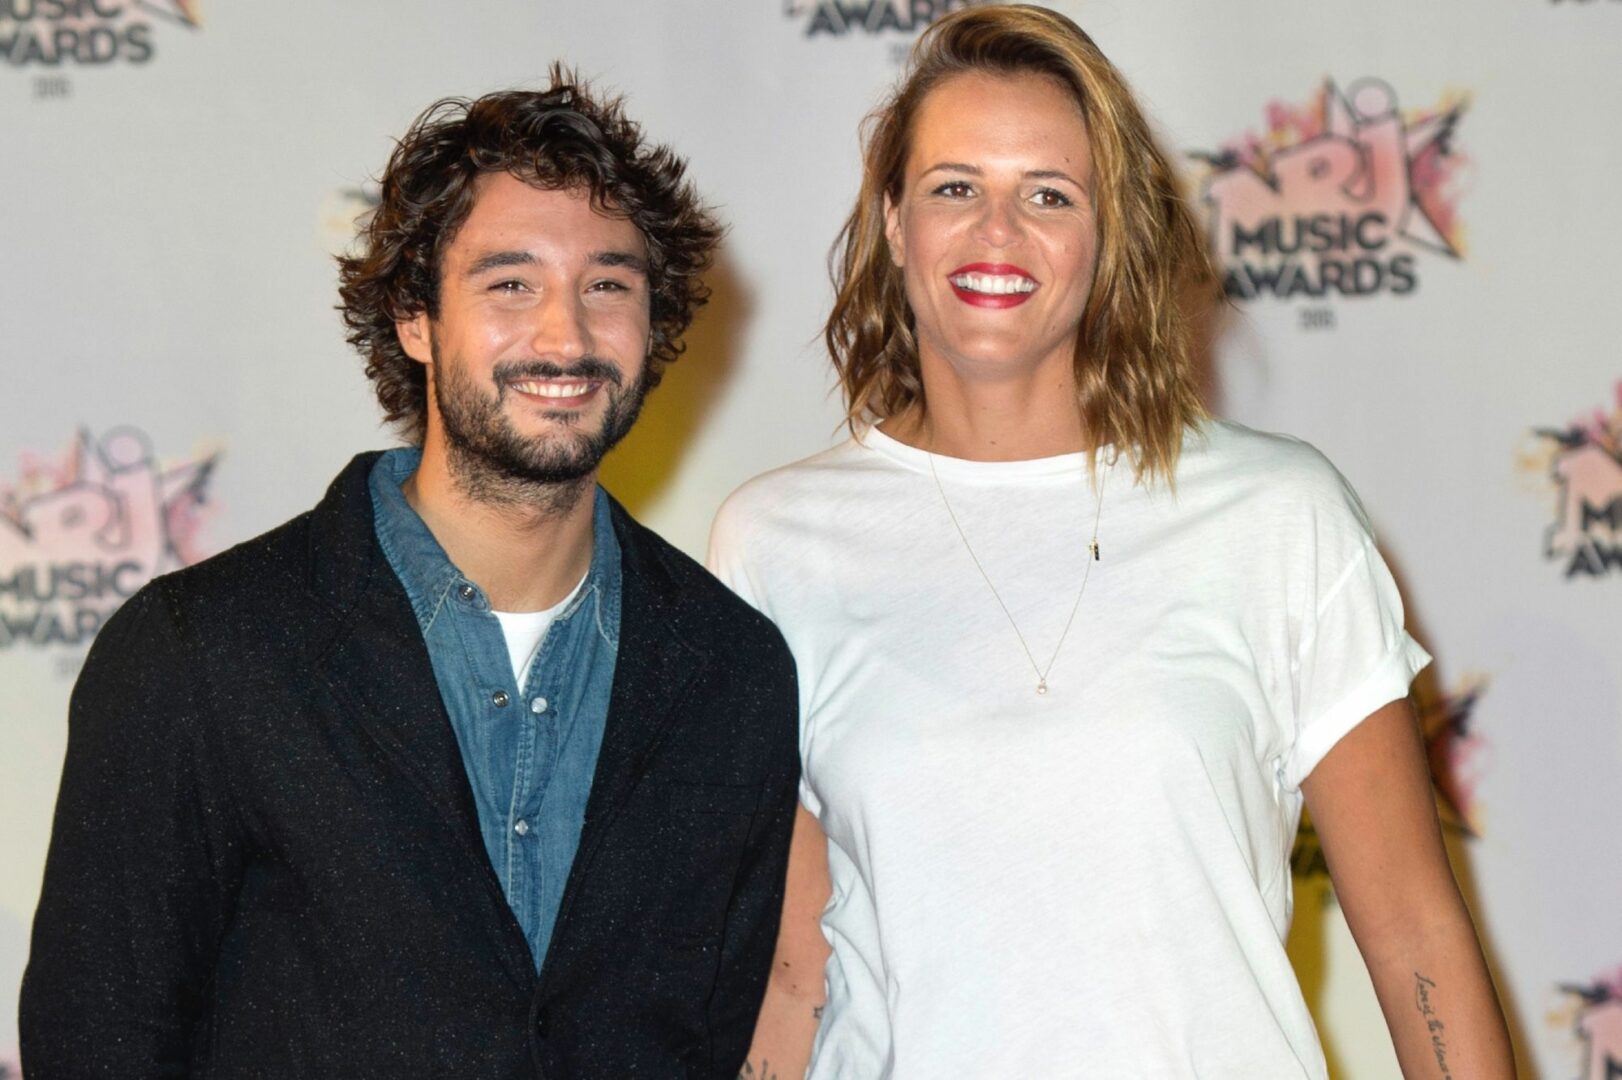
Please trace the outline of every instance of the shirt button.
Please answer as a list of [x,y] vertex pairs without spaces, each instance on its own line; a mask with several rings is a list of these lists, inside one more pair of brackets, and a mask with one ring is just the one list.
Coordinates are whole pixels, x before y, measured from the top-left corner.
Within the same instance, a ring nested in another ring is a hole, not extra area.
[[530,708],[532,713],[539,714],[545,713],[549,707],[549,703],[545,697],[537,697],[532,700]]
[[476,590],[470,584],[463,584],[458,589],[458,594],[463,601],[472,601],[476,595]]
[[520,836],[525,836],[529,833],[530,829],[527,821],[521,819],[514,825],[514,831]]
[[491,696],[491,701],[493,705],[499,708],[509,705],[509,697],[505,691],[497,690]]

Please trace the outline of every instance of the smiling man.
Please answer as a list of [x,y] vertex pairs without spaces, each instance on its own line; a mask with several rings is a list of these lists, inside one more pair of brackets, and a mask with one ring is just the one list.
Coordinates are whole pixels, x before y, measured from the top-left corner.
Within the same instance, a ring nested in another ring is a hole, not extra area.
[[358,255],[341,260],[342,313],[384,410],[412,446],[355,458],[314,510],[215,559],[152,583],[101,632],[74,693],[65,770],[20,1014],[29,1080],[91,1076],[327,1077],[736,1076],[746,1051],[775,941],[798,772],[794,670],[776,630],[693,563],[637,524],[594,481],[601,456],[627,433],[706,295],[699,280],[720,234],[667,149],[647,146],[615,101],[598,102],[557,68],[550,88],[433,105],[393,153]]

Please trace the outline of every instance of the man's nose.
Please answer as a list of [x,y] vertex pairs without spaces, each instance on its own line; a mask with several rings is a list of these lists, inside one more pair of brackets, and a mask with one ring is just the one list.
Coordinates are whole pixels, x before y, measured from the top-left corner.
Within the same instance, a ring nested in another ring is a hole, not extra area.
[[579,297],[568,291],[550,290],[541,297],[536,309],[530,347],[537,359],[554,360],[560,363],[572,362],[592,353],[592,342],[585,309]]

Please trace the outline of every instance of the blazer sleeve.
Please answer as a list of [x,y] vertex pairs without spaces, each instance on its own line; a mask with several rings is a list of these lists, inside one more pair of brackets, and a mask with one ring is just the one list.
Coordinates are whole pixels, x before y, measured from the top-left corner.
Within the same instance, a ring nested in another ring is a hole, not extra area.
[[68,746],[18,1015],[23,1069],[30,1080],[64,1077],[178,1077],[187,1075],[219,943],[232,910],[240,873],[241,843],[202,700],[200,667],[178,628],[174,606],[161,581],[134,596],[99,633],[70,699]]
[[729,906],[715,993],[709,1008],[713,1074],[716,1080],[736,1080],[747,1056],[771,964],[782,907],[790,838],[796,809],[800,767],[797,738],[798,702],[794,662],[773,628],[771,662],[759,665],[755,689],[762,696],[756,718],[769,733],[770,766],[747,842]]

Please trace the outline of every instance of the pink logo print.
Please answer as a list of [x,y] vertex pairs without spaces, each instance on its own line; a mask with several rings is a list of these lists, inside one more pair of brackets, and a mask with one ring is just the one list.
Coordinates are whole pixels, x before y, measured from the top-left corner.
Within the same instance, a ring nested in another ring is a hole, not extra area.
[[1472,716],[1476,705],[1486,688],[1486,679],[1468,679],[1457,692],[1445,692],[1434,698],[1420,697],[1419,718],[1425,741],[1436,796],[1442,822],[1476,839],[1481,834],[1476,792],[1483,770],[1483,756],[1487,748],[1484,738],[1472,728]]
[[1583,1046],[1583,1061],[1578,1080],[1615,1080],[1622,1075],[1622,968],[1609,978],[1598,980],[1590,986],[1563,985],[1560,990],[1576,999],[1577,1003],[1573,1027]]
[[1549,468],[1559,490],[1555,522],[1546,530],[1544,555],[1551,560],[1566,560],[1566,578],[1580,575],[1602,577],[1612,569],[1622,570],[1622,383],[1617,384],[1617,408],[1608,416],[1596,409],[1592,416],[1562,429],[1540,429],[1536,433],[1555,447]]
[[107,432],[98,440],[85,430],[62,459],[55,462],[25,455],[18,484],[0,491],[0,649],[17,644],[86,644],[113,610],[153,576],[201,559],[200,528],[212,509],[205,496],[219,453],[212,453],[167,466],[159,465],[146,434],[126,426]]
[[1314,104],[1303,109],[1276,102],[1268,108],[1268,129],[1263,136],[1248,135],[1213,154],[1196,154],[1210,166],[1202,188],[1212,241],[1226,268],[1225,287],[1233,298],[1404,295],[1418,287],[1415,252],[1421,249],[1458,258],[1462,249],[1462,229],[1456,215],[1457,193],[1450,187],[1465,160],[1451,145],[1465,105],[1457,104],[1406,118],[1398,109],[1396,92],[1381,80],[1363,78],[1344,93],[1330,81]]

